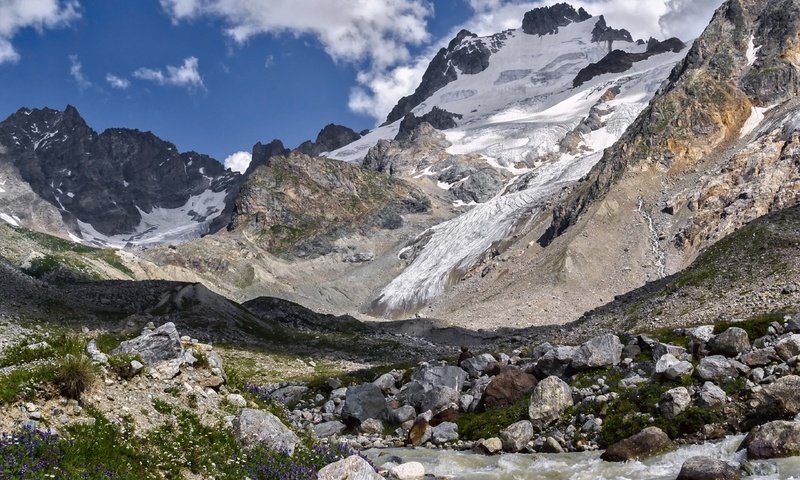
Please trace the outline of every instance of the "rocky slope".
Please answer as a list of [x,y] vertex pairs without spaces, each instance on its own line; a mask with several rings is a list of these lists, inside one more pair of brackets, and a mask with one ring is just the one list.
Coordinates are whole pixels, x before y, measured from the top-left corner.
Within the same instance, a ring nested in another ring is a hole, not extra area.
[[[189,239],[220,229],[228,223],[239,184],[240,175],[225,171],[218,161],[194,152],[179,153],[173,145],[148,132],[126,129],[111,129],[99,134],[91,129],[71,105],[62,112],[50,109],[21,109],[0,124],[0,161],[3,171],[0,212],[7,223],[42,228],[51,233],[102,245],[145,244]],[[32,191],[24,203],[14,194],[28,189]],[[61,222],[55,219],[54,210],[60,214]]]

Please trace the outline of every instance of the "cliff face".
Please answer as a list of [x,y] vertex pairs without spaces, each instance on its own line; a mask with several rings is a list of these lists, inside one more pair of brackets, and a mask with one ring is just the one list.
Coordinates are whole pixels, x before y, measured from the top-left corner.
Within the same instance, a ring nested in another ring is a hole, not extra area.
[[333,241],[347,233],[364,232],[374,229],[396,229],[403,225],[402,214],[427,211],[431,203],[422,193],[403,181],[347,163],[294,153],[288,156],[273,158],[270,164],[256,169],[241,188],[229,230],[238,231],[269,250],[278,252],[292,250],[301,256],[326,254],[331,252]]

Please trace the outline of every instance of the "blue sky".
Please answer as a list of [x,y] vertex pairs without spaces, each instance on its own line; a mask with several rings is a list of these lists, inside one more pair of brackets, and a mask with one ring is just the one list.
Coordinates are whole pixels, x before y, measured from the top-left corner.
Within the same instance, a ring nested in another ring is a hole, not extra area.
[[[481,35],[520,25],[523,12],[540,3],[507,0],[0,0],[0,117],[4,118],[22,106],[60,108],[73,103],[93,128],[126,127],[150,130],[184,150],[196,150],[222,160],[236,151],[249,151],[255,142],[281,138],[290,148],[314,136],[326,123],[335,122],[358,130],[374,127],[398,98],[414,89],[431,55],[463,25]],[[590,0],[574,3],[623,23],[629,10],[642,35],[665,33],[664,19],[676,14],[681,25],[686,19],[682,9],[721,2],[692,0]],[[647,1],[651,17],[645,25],[632,5]]]

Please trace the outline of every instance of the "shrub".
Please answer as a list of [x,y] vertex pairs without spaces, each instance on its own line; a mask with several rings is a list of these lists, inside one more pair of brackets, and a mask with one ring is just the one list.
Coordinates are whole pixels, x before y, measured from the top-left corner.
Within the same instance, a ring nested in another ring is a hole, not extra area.
[[90,359],[82,355],[68,355],[61,360],[57,368],[57,372],[54,381],[60,392],[64,396],[71,399],[80,400],[81,395],[90,388],[95,378],[95,374],[94,367]]

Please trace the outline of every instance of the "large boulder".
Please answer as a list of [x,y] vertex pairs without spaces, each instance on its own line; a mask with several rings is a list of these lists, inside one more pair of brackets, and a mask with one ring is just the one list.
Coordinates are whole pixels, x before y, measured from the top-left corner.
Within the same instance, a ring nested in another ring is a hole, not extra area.
[[481,406],[485,409],[508,406],[512,405],[521,399],[531,394],[538,382],[534,376],[517,369],[508,369],[491,379],[485,390],[481,400]]
[[324,438],[332,436],[341,434],[346,428],[345,424],[341,422],[337,421],[330,421],[328,422],[324,422],[313,426],[312,429],[315,437],[320,438]]
[[287,427],[272,413],[254,409],[245,408],[233,421],[234,432],[239,443],[247,448],[263,444],[274,450],[284,452],[289,456],[293,455],[296,446],[300,441],[297,435]]
[[457,424],[450,422],[444,422],[431,429],[431,441],[436,445],[441,445],[458,440],[459,439],[458,428]]
[[699,396],[701,404],[712,408],[724,404],[727,400],[727,396],[726,392],[712,382],[705,382],[701,388]]
[[342,411],[342,419],[347,423],[353,424],[362,422],[367,419],[373,418],[382,420],[386,418],[386,403],[381,388],[374,384],[370,383],[360,385],[348,388],[346,393],[344,405]]
[[326,466],[319,471],[317,475],[318,480],[384,480],[366,460],[356,454],[347,458]]
[[432,366],[424,364],[416,368],[412,374],[411,380],[418,383],[427,389],[433,386],[445,386],[456,390],[461,391],[468,374],[460,367],[441,365],[443,366]]
[[538,378],[545,378],[551,376],[564,377],[568,371],[573,358],[578,348],[573,346],[562,346],[551,348],[543,353],[536,363],[535,372]]
[[541,431],[559,419],[565,410],[573,405],[573,399],[569,385],[557,377],[552,376],[546,378],[537,384],[530,398],[529,411],[529,418],[535,430]]
[[738,376],[738,371],[725,356],[719,355],[715,355],[702,358],[695,372],[695,373],[700,379],[708,381],[717,380],[722,380],[728,378],[734,378]]
[[741,356],[740,361],[745,365],[751,368],[766,366],[774,362],[778,362],[780,359],[774,347],[767,347],[760,349],[754,350]]
[[691,404],[691,396],[688,390],[684,387],[676,387],[665,392],[661,395],[659,403],[659,409],[664,417],[670,419],[677,416],[688,408]]
[[723,332],[713,337],[708,343],[708,347],[713,354],[722,355],[729,357],[735,357],[741,353],[749,351],[751,346],[749,337],[746,331],[738,327],[730,327]]
[[684,463],[676,480],[740,480],[740,475],[738,469],[723,461],[714,458],[701,456],[696,456],[688,459]]
[[800,413],[800,377],[793,375],[789,375],[780,378],[754,393],[750,403],[747,426],[754,426],[772,420],[784,420],[792,418]]
[[608,447],[606,451],[600,456],[602,460],[614,462],[620,462],[637,459],[642,459],[654,456],[669,451],[673,450],[675,446],[666,433],[657,427],[649,427],[630,437],[620,441]]
[[759,459],[780,458],[800,455],[800,422],[792,421],[774,421],[756,427],[748,434],[741,444],[740,449],[746,447],[749,459]]
[[496,359],[490,354],[485,353],[485,354],[478,355],[467,359],[461,362],[460,366],[469,373],[470,377],[477,378],[483,375],[490,365],[496,363]]
[[624,346],[618,336],[611,334],[605,334],[594,338],[581,345],[575,353],[571,365],[576,370],[604,367],[618,364],[621,360],[622,353]]
[[408,438],[409,443],[414,446],[420,446],[427,442],[431,437],[431,431],[432,429],[429,423],[430,416],[429,418],[424,415],[419,415],[415,420],[412,427],[409,431]]
[[534,434],[533,427],[530,421],[526,420],[522,420],[513,424],[505,429],[500,435],[500,439],[502,443],[504,451],[514,453],[520,452],[526,448],[528,443],[532,439]]
[[138,354],[147,366],[163,361],[183,358],[184,350],[178,333],[174,323],[168,322],[151,331],[146,331],[140,336],[122,343],[110,353],[115,354]]
[[458,405],[460,398],[460,394],[457,390],[444,386],[435,386],[424,393],[419,404],[414,406],[418,407],[420,411],[430,411],[435,415],[448,408],[453,404]]
[[779,341],[775,346],[775,351],[780,358],[785,361],[795,356],[800,355],[800,334],[794,334]]

